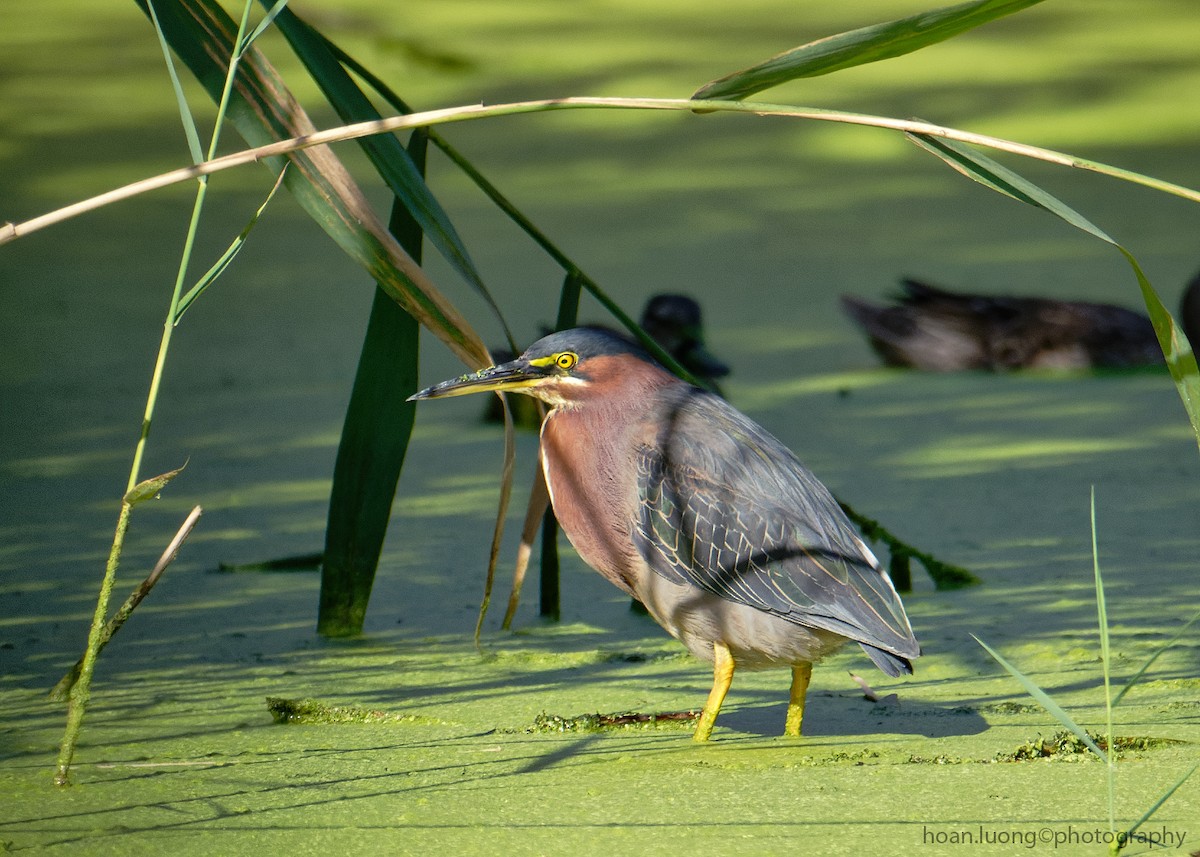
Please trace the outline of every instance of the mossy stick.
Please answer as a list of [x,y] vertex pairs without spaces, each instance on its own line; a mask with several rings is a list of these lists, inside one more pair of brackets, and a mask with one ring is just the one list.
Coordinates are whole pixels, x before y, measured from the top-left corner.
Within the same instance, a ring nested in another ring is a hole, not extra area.
[[[123,604],[102,628],[96,648],[95,655],[99,653],[156,584],[163,573],[177,555],[183,543],[191,532],[202,513],[202,508],[196,505],[185,520],[147,578],[133,590]],[[49,700],[59,702],[66,701],[72,689],[80,677],[87,651],[62,678],[49,693]]]
[[55,785],[65,786],[70,784],[70,767],[84,715],[90,695],[90,685],[96,658],[98,654],[109,600],[129,520],[132,503],[123,498],[113,541],[85,650],[80,664],[79,679],[75,682],[69,697],[66,729],[60,747],[55,778]]

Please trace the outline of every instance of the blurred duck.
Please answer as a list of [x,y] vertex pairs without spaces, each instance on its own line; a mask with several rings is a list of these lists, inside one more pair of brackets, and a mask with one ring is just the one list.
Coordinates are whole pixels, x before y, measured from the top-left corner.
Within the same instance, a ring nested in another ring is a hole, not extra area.
[[[845,311],[866,333],[871,345],[887,365],[933,371],[979,370],[1128,368],[1164,363],[1151,322],[1145,315],[1114,305],[1036,298],[986,296],[951,292],[913,279],[904,279],[903,293],[893,305],[878,306],[845,294],[841,299]],[[1200,333],[1200,275],[1196,275],[1185,292],[1181,313],[1182,323],[1191,341]]]
[[[730,374],[730,368],[708,351],[704,341],[701,305],[690,296],[679,294],[657,294],[648,299],[638,324],[707,390],[724,396],[716,380]],[[526,396],[509,396],[508,400],[517,427],[537,430],[541,422],[534,399]],[[487,422],[502,422],[502,409],[498,398],[493,396],[486,407],[484,418]],[[497,350],[494,355],[498,363],[510,360],[515,356],[504,350]]]
[[683,366],[703,386],[720,395],[721,391],[716,381],[730,374],[729,367],[709,352],[704,344],[702,314],[700,304],[689,296],[677,294],[657,294],[646,303],[639,324],[659,345]]

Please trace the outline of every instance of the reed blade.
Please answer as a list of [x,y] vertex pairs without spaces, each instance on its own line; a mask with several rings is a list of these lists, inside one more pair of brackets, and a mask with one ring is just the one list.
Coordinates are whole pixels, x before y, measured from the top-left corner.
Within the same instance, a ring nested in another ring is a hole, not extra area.
[[798,78],[822,75],[843,69],[901,56],[950,38],[968,30],[1036,4],[1042,0],[975,0],[845,32],[802,45],[755,65],[710,82],[693,94],[694,99],[723,99],[740,100],[752,94]]

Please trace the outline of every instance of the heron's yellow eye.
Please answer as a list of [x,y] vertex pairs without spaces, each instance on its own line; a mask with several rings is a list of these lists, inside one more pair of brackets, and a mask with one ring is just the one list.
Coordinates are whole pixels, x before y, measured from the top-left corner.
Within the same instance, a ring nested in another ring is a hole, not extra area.
[[572,352],[562,352],[556,356],[555,363],[560,370],[567,371],[573,368],[578,362],[578,355]]

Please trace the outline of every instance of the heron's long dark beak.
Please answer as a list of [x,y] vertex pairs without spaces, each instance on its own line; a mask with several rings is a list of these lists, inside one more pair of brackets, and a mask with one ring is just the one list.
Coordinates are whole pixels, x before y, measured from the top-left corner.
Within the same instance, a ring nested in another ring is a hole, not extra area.
[[510,362],[494,366],[431,386],[409,397],[408,401],[459,396],[473,393],[493,391],[498,392],[519,390],[537,385],[549,375],[544,367],[533,366],[521,357]]

